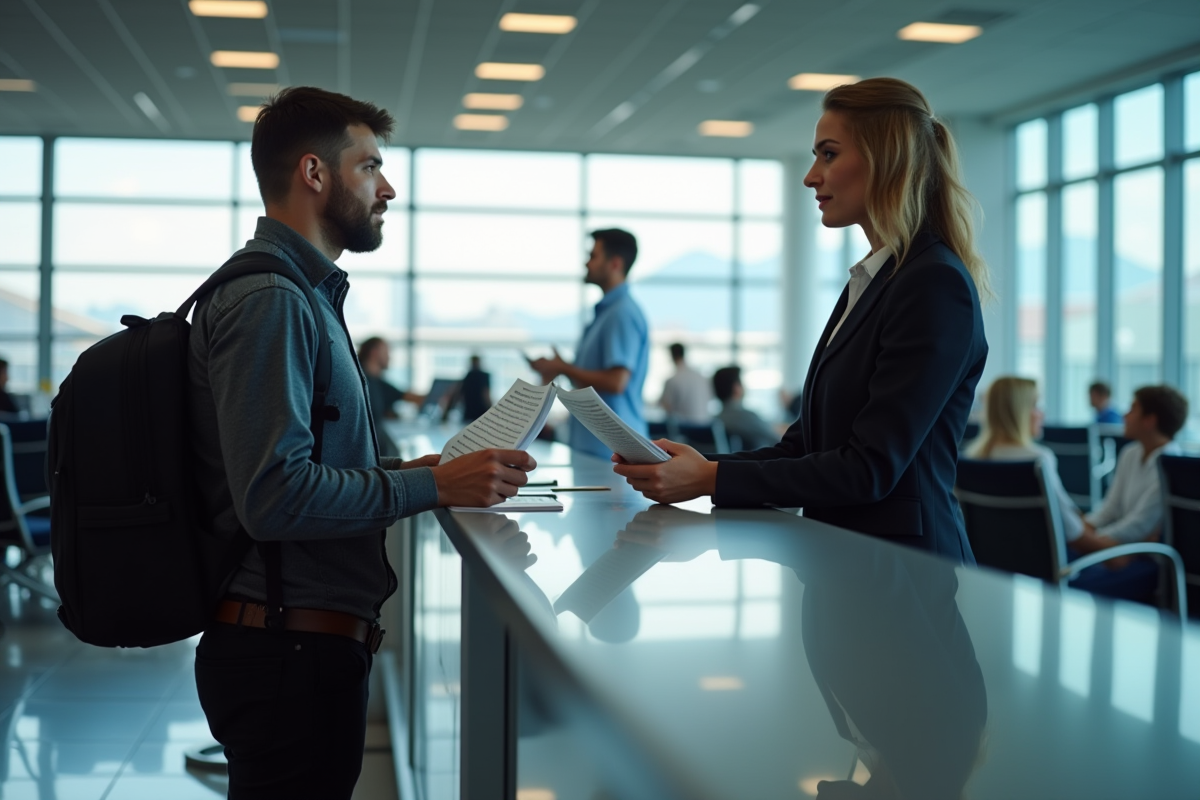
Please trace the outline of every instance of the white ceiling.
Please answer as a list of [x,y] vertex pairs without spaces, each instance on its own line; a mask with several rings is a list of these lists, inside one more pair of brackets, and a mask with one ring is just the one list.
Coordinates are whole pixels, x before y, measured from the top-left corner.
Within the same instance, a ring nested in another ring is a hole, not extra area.
[[[234,117],[241,100],[227,95],[232,81],[321,85],[382,104],[400,118],[399,144],[662,153],[778,155],[806,150],[819,94],[788,91],[786,79],[800,71],[895,75],[921,86],[943,117],[1006,116],[1128,77],[1200,64],[1200,3],[1195,0],[847,0],[754,0],[760,11],[739,27],[728,24],[743,0],[272,0],[266,21],[192,17],[184,0],[0,0],[0,77],[36,80],[37,93],[0,93],[0,132],[247,139],[251,127]],[[504,133],[460,133],[450,125],[467,91],[518,91],[527,99]],[[980,22],[985,35],[961,46],[899,41],[895,31],[916,20]],[[496,24],[506,11],[575,14],[581,23],[567,36],[505,33]],[[473,67],[484,60],[539,62],[547,68],[546,78],[533,84],[479,81]],[[277,71],[220,69],[209,66],[208,55],[213,49],[273,49],[283,57]],[[747,140],[704,139],[695,132],[699,121],[712,118],[752,120],[757,130]],[[140,92],[150,97],[163,116],[156,125],[133,99]],[[626,102],[634,112],[618,123],[612,112]]]

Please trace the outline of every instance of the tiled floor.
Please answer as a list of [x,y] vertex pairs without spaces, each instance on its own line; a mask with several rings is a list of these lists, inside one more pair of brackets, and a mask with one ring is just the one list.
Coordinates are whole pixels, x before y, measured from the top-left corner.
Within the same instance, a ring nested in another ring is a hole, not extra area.
[[[21,602],[14,587],[0,584],[0,619],[5,625],[0,641],[0,731],[5,739],[0,755],[0,799],[11,800],[207,800],[226,795],[223,779],[185,771],[183,752],[213,742],[196,696],[192,670],[194,641],[145,650],[113,650],[82,645],[58,623],[52,610],[34,602]],[[377,724],[369,731],[367,752],[355,800],[393,800],[397,797],[385,724]]]

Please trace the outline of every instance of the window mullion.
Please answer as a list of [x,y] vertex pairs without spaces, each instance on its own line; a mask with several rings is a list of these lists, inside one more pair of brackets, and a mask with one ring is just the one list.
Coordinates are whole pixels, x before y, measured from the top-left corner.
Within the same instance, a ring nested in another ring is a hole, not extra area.
[[1099,376],[1111,382],[1115,377],[1114,331],[1115,313],[1114,248],[1115,241],[1114,216],[1114,112],[1112,98],[1105,98],[1098,103],[1098,158],[1099,162],[1097,240],[1097,314],[1096,371]]
[[1047,188],[1045,317],[1044,362],[1045,387],[1043,387],[1045,408],[1051,420],[1060,420],[1063,416],[1062,388],[1063,340],[1062,322],[1063,316],[1063,276],[1062,261],[1063,245],[1062,182],[1063,142],[1061,113],[1048,119],[1047,153]]
[[1176,156],[1184,151],[1184,97],[1182,76],[1175,76],[1165,82],[1164,113],[1164,147],[1166,158],[1164,165],[1163,274],[1163,304],[1162,315],[1163,335],[1162,370],[1164,382],[1176,386],[1182,386],[1184,373],[1183,328],[1185,296],[1183,276],[1183,242],[1184,212],[1183,161]]

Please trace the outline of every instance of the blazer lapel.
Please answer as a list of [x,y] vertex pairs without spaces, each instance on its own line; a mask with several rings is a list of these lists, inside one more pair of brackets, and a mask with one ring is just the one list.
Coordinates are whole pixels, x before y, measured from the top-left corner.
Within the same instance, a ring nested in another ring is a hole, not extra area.
[[827,346],[831,333],[841,318],[848,303],[848,293],[849,289],[848,284],[843,290],[830,316],[818,342],[811,360],[803,390],[802,411],[801,417],[806,443],[812,444],[811,414],[812,390],[817,372]]
[[822,355],[822,362],[842,348],[869,314],[871,309],[877,302],[888,284],[888,279],[894,267],[895,260],[893,256],[883,265],[868,285],[836,334]]

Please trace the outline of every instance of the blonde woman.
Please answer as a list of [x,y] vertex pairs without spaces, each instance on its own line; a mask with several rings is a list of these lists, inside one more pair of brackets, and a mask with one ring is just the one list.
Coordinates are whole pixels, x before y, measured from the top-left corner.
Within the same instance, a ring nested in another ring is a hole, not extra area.
[[916,88],[897,79],[875,78],[828,91],[814,138],[814,163],[806,177],[826,227],[860,226],[872,249],[854,268],[818,343],[804,387],[802,416],[775,446],[708,459],[691,448],[668,441],[659,442],[673,458],[652,467],[618,463],[614,470],[651,500],[670,503],[710,494],[717,505],[804,507],[804,516],[923,549],[966,563],[974,562],[953,494],[958,447],[987,354],[980,298],[989,296],[987,266],[974,247],[972,198],[962,185],[953,137]]
[[1059,505],[1066,541],[1075,541],[1083,533],[1083,520],[1079,510],[1063,486],[1058,473],[1056,455],[1046,447],[1036,444],[1034,440],[1042,435],[1043,414],[1038,404],[1037,384],[1031,379],[1007,376],[996,379],[987,390],[985,422],[979,439],[969,446],[967,455],[977,459],[1003,461],[1040,461],[1049,497]]

